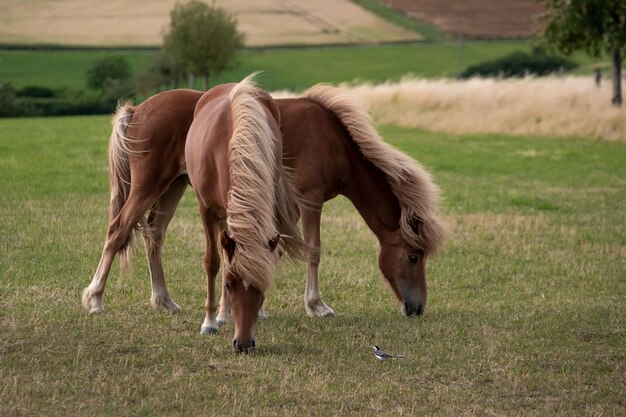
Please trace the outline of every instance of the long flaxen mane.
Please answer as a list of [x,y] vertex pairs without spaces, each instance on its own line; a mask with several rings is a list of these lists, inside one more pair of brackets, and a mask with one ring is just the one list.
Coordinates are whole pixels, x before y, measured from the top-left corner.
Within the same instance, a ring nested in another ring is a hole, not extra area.
[[232,89],[230,95],[233,129],[233,133],[229,143],[228,155],[230,182],[227,205],[227,217],[228,233],[237,243],[237,255],[232,264],[225,262],[226,267],[258,289],[265,290],[273,283],[275,261],[269,254],[268,242],[279,234],[290,234],[290,239],[286,240],[287,250],[302,241],[296,226],[297,216],[294,212],[296,207],[282,175],[282,160],[277,161],[277,152],[278,138],[270,123],[266,110],[256,97],[266,93],[255,86],[251,76],[245,79]]
[[402,237],[412,247],[423,250],[427,254],[433,254],[442,244],[446,234],[446,228],[439,216],[438,207],[440,196],[439,190],[426,170],[409,156],[395,149],[381,138],[376,130],[368,113],[358,100],[337,88],[322,84],[318,84],[305,91],[304,96],[319,103],[334,114],[344,125],[364,156],[368,160],[385,175],[393,193],[398,200],[401,210],[399,224]]

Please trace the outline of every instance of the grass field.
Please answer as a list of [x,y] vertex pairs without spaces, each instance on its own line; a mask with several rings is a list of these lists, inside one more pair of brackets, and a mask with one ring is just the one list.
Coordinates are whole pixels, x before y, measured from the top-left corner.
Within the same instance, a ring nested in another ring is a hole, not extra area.
[[[199,336],[204,298],[202,263],[203,242],[194,195],[187,193],[171,226],[164,256],[171,292],[184,311],[174,316],[150,310],[150,291],[145,263],[138,255],[133,276],[119,279],[115,268],[105,294],[105,314],[90,317],[80,303],[81,290],[89,283],[101,250],[107,214],[106,143],[110,128],[108,117],[0,120],[0,379],[0,415],[25,416],[109,415],[113,416],[170,415],[560,415],[624,416],[626,384],[626,199],[626,144],[527,136],[447,135],[383,125],[384,137],[422,162],[434,175],[446,195],[443,212],[453,231],[445,249],[429,263],[430,302],[422,318],[405,319],[377,273],[377,243],[346,199],[335,199],[323,209],[321,286],[326,300],[339,314],[330,320],[308,319],[302,305],[304,265],[285,263],[279,268],[276,287],[267,298],[268,319],[257,328],[258,352],[244,356],[231,353],[232,325],[226,325],[216,337]],[[368,346],[375,344],[406,359],[382,363],[375,360]]]
[[[297,90],[307,88],[318,81],[335,83],[359,80],[378,82],[398,79],[407,74],[413,74],[420,77],[452,77],[457,71],[457,46],[452,42],[372,46],[368,47],[329,47],[274,49],[250,49],[242,53],[235,68],[224,73],[218,78],[211,80],[212,85],[224,82],[239,81],[252,72],[260,70],[264,71],[258,82],[268,90],[288,89]],[[17,87],[36,85],[56,88],[67,87],[84,90],[86,84],[85,73],[93,61],[107,54],[115,54],[125,56],[136,73],[147,65],[152,54],[148,51],[5,51],[0,51],[0,82],[10,82]],[[491,42],[466,42],[463,48],[463,65],[468,66],[482,61],[496,58],[517,50],[528,51],[531,47],[530,41],[495,41]],[[594,61],[582,54],[575,57],[583,66],[591,65]]]

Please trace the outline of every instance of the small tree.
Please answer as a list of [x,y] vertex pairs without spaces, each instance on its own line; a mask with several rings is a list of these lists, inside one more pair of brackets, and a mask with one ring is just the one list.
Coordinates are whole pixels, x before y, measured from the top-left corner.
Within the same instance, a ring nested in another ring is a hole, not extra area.
[[130,65],[124,57],[118,56],[108,56],[96,60],[87,72],[87,83],[90,88],[104,91],[108,84],[113,83],[129,82],[131,75]]
[[234,59],[237,51],[243,44],[243,35],[238,31],[235,18],[224,10],[212,4],[210,6],[200,1],[192,0],[187,3],[177,3],[170,14],[170,24],[164,36],[164,50],[184,63],[187,70],[191,75],[202,75],[204,79],[204,89],[208,88],[210,76],[218,74],[229,66]]
[[138,79],[139,85],[138,86],[141,91],[146,91],[153,88],[161,89],[161,87],[172,88],[178,88],[180,81],[185,77],[185,67],[183,63],[164,50],[161,50],[155,54],[148,67],[139,74]]
[[598,57],[604,50],[611,56],[613,72],[613,94],[612,103],[618,106],[622,105],[621,78],[621,69],[622,57],[626,49],[626,1],[622,0],[538,0],[547,6],[547,10],[543,17],[547,22],[543,34],[545,39],[550,47],[569,55],[574,51],[582,49],[594,57]]

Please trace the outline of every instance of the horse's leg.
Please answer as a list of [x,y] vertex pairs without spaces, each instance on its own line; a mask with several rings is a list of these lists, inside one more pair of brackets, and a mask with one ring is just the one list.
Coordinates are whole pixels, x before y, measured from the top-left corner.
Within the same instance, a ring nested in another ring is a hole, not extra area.
[[207,275],[207,298],[205,304],[205,318],[201,328],[201,334],[214,334],[218,332],[218,323],[216,318],[218,309],[215,290],[215,283],[217,274],[220,266],[220,262],[217,239],[217,235],[218,223],[210,210],[204,207],[200,207],[200,212],[205,231],[206,241],[206,250],[204,260],[204,265]]
[[180,307],[171,299],[166,284],[162,261],[162,249],[167,228],[175,213],[178,204],[184,193],[188,183],[187,176],[181,176],[174,181],[166,192],[154,206],[148,218],[148,225],[149,229],[145,231],[144,235],[151,278],[152,288],[151,304],[154,309],[163,308],[172,313],[176,313],[180,311]]
[[310,317],[327,317],[334,316],[335,312],[323,302],[319,289],[318,274],[320,259],[320,247],[321,249],[320,233],[321,209],[309,208],[301,208],[300,211],[303,229],[303,235],[304,241],[310,249],[307,255],[307,267],[306,284],[304,297],[305,309],[307,313]]
[[219,312],[217,316],[217,324],[221,325],[225,324],[229,320],[231,312],[229,303],[225,295],[226,291],[225,286],[225,281],[222,273],[222,288],[220,300],[219,305]]
[[89,286],[84,289],[82,296],[83,305],[92,313],[98,313],[103,311],[103,306],[102,299],[106,283],[114,257],[118,252],[128,241],[134,228],[152,203],[152,200],[147,196],[139,196],[132,192],[117,216],[109,222],[106,239],[101,258],[96,271]]

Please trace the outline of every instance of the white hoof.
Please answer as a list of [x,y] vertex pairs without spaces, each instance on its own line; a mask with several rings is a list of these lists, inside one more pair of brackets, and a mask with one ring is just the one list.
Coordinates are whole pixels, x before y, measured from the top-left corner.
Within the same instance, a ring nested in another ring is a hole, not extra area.
[[89,314],[99,314],[103,312],[103,307],[101,306],[97,307],[92,307],[89,312]]
[[88,310],[90,314],[95,314],[103,312],[102,296],[96,296],[91,294],[91,289],[88,287],[84,289],[82,296],[82,302],[84,307]]
[[217,315],[217,324],[219,325],[223,325],[227,323],[230,318],[230,314],[229,313],[221,312]]
[[151,299],[151,306],[156,310],[163,308],[166,311],[172,314],[180,313],[181,309],[180,306],[175,303],[171,298],[167,297],[161,297],[157,295],[153,295]]
[[336,313],[321,300],[310,302],[305,302],[305,309],[309,317],[334,317]]

